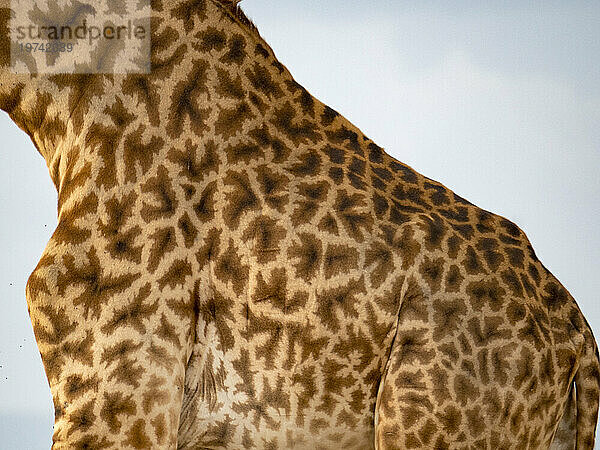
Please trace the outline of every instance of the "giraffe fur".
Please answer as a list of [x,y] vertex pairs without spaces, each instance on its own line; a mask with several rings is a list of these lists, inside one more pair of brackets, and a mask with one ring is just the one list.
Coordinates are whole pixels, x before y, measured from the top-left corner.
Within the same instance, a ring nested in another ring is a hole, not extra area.
[[279,61],[234,0],[152,0],[152,66],[149,74],[14,74],[9,69],[8,8],[0,8],[0,107],[28,134],[47,163],[58,194],[58,224],[26,286],[27,305],[55,405],[53,449],[379,449],[593,449],[600,383],[598,349],[590,328],[572,296],[540,262],[523,230],[509,220],[484,210],[388,155],[347,119],[312,96]]

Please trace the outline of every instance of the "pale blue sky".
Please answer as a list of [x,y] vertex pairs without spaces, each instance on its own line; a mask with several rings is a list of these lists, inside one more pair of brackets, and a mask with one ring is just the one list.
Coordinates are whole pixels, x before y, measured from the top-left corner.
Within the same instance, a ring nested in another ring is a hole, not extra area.
[[[282,61],[310,92],[345,115],[391,154],[485,209],[507,216],[526,231],[540,259],[574,295],[598,336],[600,332],[600,109],[600,3],[575,1],[498,2],[402,1],[298,0],[294,1],[244,0],[243,6]],[[0,448],[29,449],[49,448],[52,419],[51,399],[27,315],[24,287],[56,223],[56,194],[43,161],[27,137],[2,113],[0,117],[0,307],[4,314],[0,315]]]

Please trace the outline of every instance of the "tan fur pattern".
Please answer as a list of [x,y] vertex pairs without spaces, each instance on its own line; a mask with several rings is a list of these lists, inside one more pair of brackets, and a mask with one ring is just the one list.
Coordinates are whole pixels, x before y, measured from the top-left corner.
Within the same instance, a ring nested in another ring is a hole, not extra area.
[[[47,162],[58,193],[58,225],[26,287],[29,311],[55,404],[54,449],[272,449],[285,448],[308,449],[522,449],[553,448],[592,449],[598,408],[598,351],[590,329],[569,292],[542,266],[524,233],[510,221],[483,210],[389,156],[347,120],[312,96],[290,76],[235,3],[215,0],[157,0],[152,2],[152,72],[148,75],[66,75],[23,77],[0,68],[0,105],[30,137]],[[7,8],[0,10],[0,63],[7,65]]]

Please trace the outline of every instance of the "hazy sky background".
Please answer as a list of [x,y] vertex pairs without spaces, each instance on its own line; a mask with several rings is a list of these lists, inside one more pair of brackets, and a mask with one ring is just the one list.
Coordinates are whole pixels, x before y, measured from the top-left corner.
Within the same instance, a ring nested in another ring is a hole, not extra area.
[[[574,296],[600,338],[600,104],[600,2],[558,1],[516,2],[434,1],[246,0],[241,4],[284,64],[311,93],[346,116],[389,153],[429,177],[434,178],[477,205],[515,221],[527,233],[539,257]],[[0,448],[27,449],[49,448],[53,415],[51,399],[29,321],[24,293],[26,280],[36,264],[56,224],[56,194],[43,161],[27,137],[2,113],[0,117],[0,309],[0,442]]]

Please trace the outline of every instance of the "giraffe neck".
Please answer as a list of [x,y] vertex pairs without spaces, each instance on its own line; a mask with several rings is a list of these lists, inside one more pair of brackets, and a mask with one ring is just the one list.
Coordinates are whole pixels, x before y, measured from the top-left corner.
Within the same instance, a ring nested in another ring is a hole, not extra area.
[[153,154],[158,155],[165,146],[187,145],[179,139],[189,131],[197,135],[198,151],[204,151],[205,135],[222,135],[224,142],[243,130],[242,126],[249,121],[264,121],[284,94],[280,86],[296,86],[286,69],[277,61],[269,47],[235,6],[236,2],[225,0],[153,0],[152,5],[152,45],[150,74],[113,75],[109,74],[24,76],[4,73],[0,88],[0,105],[23,130],[27,132],[47,163],[53,181],[59,192],[59,211],[61,198],[60,191],[74,178],[77,167],[83,167],[89,161],[97,165],[95,185],[106,189],[135,180],[140,173],[148,169]]

